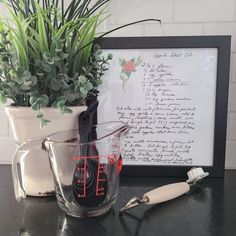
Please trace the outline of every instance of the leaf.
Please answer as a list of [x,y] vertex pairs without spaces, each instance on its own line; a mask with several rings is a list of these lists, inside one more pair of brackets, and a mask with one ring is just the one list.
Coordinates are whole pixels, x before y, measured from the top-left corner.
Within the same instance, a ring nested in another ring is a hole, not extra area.
[[[40,55],[40,49],[38,41],[32,38],[32,36],[27,36],[27,38],[29,46],[31,46],[32,50],[31,53],[29,49],[29,54],[31,54],[31,56],[34,52],[34,55],[37,55],[35,58],[36,61]],[[31,31],[32,33],[32,30]]]
[[84,76],[79,76],[79,83],[84,84],[87,82],[87,78]]
[[127,76],[124,75],[126,74],[120,74],[120,79],[124,82],[126,82],[128,80]]
[[54,79],[51,79],[51,84],[50,82],[51,86],[50,86],[52,90],[57,91],[59,91],[63,86],[63,85],[62,81],[58,81]]
[[41,118],[40,121],[40,128],[42,128],[48,125],[49,122],[50,124],[50,121],[46,119]]
[[30,79],[31,83],[31,87],[34,87],[38,82],[38,81],[37,77],[33,76],[32,75]]
[[39,111],[36,117],[37,118],[43,118],[43,114],[40,112]]
[[[98,49],[97,51],[96,49],[96,54],[99,55],[103,54],[102,53],[102,50]],[[109,54],[113,55],[110,53],[109,53]]]
[[86,82],[84,86],[84,88],[88,91],[92,89],[93,89],[93,87],[92,83],[88,82]]
[[95,59],[97,62],[101,62],[102,60],[100,56],[95,54]]
[[0,103],[6,103],[7,100],[6,97],[5,93],[2,91],[0,91]]
[[37,98],[37,94],[31,94],[29,101],[31,105],[36,101],[38,97]]
[[11,31],[9,31],[9,37],[13,43],[15,47],[15,49],[14,53],[16,54],[17,58],[17,59],[20,63],[23,68],[27,70],[29,69],[28,56],[28,47],[27,42],[22,42],[25,40],[23,39],[21,34],[18,34],[11,29]]
[[108,60],[112,60],[113,58],[113,56],[110,52],[108,55]]
[[[8,5],[5,5],[10,14],[11,15],[16,27],[16,31],[11,30],[13,31],[11,32],[15,32],[15,33],[18,37],[19,40],[22,44],[25,49],[27,48],[27,41],[25,31],[26,27],[27,29],[27,25],[26,21],[21,18],[21,15],[19,15],[19,17],[14,13]],[[8,28],[12,29],[11,27]]]
[[[80,33],[80,40],[77,48],[82,48],[84,49],[82,50],[81,50],[79,54],[76,54],[73,63],[73,71],[80,71],[83,65],[88,62],[89,57],[91,52],[92,46],[92,44],[91,44],[84,48],[83,48],[88,42],[92,41],[93,40],[95,36],[95,32],[98,19],[98,16],[95,16],[87,19],[83,26],[83,28]],[[72,53],[75,54],[77,50],[74,50],[76,51]]]
[[57,106],[58,108],[61,107],[65,106],[65,100],[61,100],[57,102]]
[[43,58],[46,60],[50,60],[51,58],[51,54],[48,52],[44,52],[43,54]]
[[83,96],[86,96],[88,92],[84,87],[81,87],[80,89],[80,93],[81,92]]
[[64,107],[63,110],[63,114],[66,113],[73,113],[73,112],[70,108],[66,107]]
[[21,90],[26,91],[31,89],[30,84],[31,83],[25,83],[20,86]]
[[[11,25],[7,25],[8,31],[9,40],[13,43],[17,52],[18,58],[22,65],[25,69],[28,69],[28,46],[27,35],[26,31],[30,23],[30,21],[22,16],[22,14],[15,14],[10,7],[6,5],[7,8],[10,14],[12,23]],[[13,25],[14,27],[10,26]]]
[[98,86],[102,84],[103,83],[102,80],[96,80],[95,84],[96,82],[96,86]]
[[129,78],[131,74],[131,72],[126,72],[127,77]]
[[137,59],[136,63],[134,64],[137,66],[141,64],[143,60],[142,59],[140,55]]
[[69,91],[65,91],[63,94],[68,101],[71,102],[79,98],[80,98],[80,94]]
[[59,56],[60,60],[63,60],[67,58],[68,56],[68,54],[66,53],[61,53]]
[[124,59],[119,58],[119,65],[123,66],[126,62],[126,60]]
[[39,39],[38,40],[40,48],[41,53],[43,54],[45,52],[49,52],[47,36],[46,31],[44,19],[45,15],[42,9],[39,4],[35,1],[35,5],[37,10],[36,14],[37,18],[37,23]]
[[39,111],[41,107],[46,107],[49,101],[49,99],[47,95],[42,95],[38,97],[30,97],[30,100],[31,108],[36,111]]
[[31,76],[31,73],[28,71],[24,71],[22,76],[21,79],[22,81],[26,81],[30,80]]
[[52,70],[52,66],[51,65],[44,62],[42,64],[42,69],[46,72],[51,72]]
[[20,76],[22,76],[25,71],[23,67],[22,68],[21,66],[17,67],[16,71],[17,69],[17,74]]

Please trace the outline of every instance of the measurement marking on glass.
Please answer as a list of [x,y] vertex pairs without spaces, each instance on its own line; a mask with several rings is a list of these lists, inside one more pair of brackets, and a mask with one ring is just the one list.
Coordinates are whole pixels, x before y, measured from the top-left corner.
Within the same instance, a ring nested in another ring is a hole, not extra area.
[[[73,156],[72,159],[78,161],[84,161],[81,163],[81,167],[77,167],[77,171],[81,174],[82,179],[77,179],[77,183],[82,185],[81,187],[83,186],[83,191],[82,188],[83,194],[78,194],[77,192],[77,196],[80,198],[86,198],[87,196],[87,191],[86,186],[88,178],[87,176],[87,172],[89,167],[87,166],[89,161],[91,161],[88,159],[96,159],[97,166],[96,165],[97,170],[95,176],[96,174],[95,187],[95,192],[96,196],[104,196],[106,191],[106,188],[105,188],[107,180],[106,176],[106,165],[110,165],[108,166],[114,165],[114,166],[118,173],[120,172],[120,163],[122,167],[122,163],[118,162],[117,157],[114,153],[110,155],[104,155],[84,156]],[[108,159],[108,163],[103,164],[102,162],[101,164],[101,158],[106,158],[107,161]]]
[[103,167],[105,166],[101,166],[101,164],[99,160],[98,161],[98,167],[97,176],[96,191],[96,196],[100,196],[104,195],[104,188],[102,187],[99,188],[99,183],[104,182],[107,180],[104,178],[100,178],[101,174],[104,173],[105,168]]

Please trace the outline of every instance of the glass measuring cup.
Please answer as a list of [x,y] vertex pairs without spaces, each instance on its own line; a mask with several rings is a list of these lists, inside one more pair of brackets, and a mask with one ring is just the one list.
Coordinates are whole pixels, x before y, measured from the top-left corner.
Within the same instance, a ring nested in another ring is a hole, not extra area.
[[39,149],[39,142],[42,142],[42,148],[48,151],[51,169],[53,173],[56,195],[59,207],[69,215],[77,217],[85,217],[96,216],[104,213],[110,209],[115,202],[117,198],[119,187],[119,175],[122,165],[121,150],[122,152],[121,139],[127,132],[129,128],[124,122],[107,122],[92,126],[92,137],[91,141],[84,143],[80,142],[81,139],[78,130],[63,131],[51,135],[42,141],[32,141],[27,143],[20,148],[19,154],[16,153],[13,162],[13,175],[15,194],[17,201],[26,197],[24,186],[24,175],[20,174],[23,169],[24,158],[30,144],[31,148]]

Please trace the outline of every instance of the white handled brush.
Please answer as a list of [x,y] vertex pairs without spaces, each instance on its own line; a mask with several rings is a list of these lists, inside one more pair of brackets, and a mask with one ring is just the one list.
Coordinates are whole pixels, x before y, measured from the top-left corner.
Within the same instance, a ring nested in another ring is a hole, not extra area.
[[124,207],[120,209],[120,213],[122,213],[127,210],[131,208],[135,207],[141,204],[152,205],[168,201],[178,197],[186,193],[190,190],[190,186],[191,186],[205,177],[209,175],[209,173],[208,172],[204,172],[202,168],[198,167],[199,168],[193,168],[187,173],[188,177],[188,179],[186,182],[182,182],[165,185],[161,187],[159,187],[144,194],[142,199],[140,199],[136,197],[132,198]]

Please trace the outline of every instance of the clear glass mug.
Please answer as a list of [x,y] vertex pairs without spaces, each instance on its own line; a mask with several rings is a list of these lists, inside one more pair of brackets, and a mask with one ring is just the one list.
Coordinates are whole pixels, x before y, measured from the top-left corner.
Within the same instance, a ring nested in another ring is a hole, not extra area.
[[26,198],[23,171],[25,157],[27,157],[28,150],[33,148],[38,149],[40,148],[39,142],[40,142],[43,149],[48,151],[51,169],[53,173],[56,195],[59,207],[69,215],[77,217],[88,217],[100,215],[108,211],[116,201],[119,188],[119,176],[122,165],[121,153],[122,149],[121,138],[129,131],[129,126],[122,122],[105,122],[92,127],[93,131],[93,139],[89,142],[84,143],[80,142],[80,136],[78,130],[64,131],[53,134],[42,141],[31,141],[23,145],[15,155],[12,169],[15,194],[17,201]]

